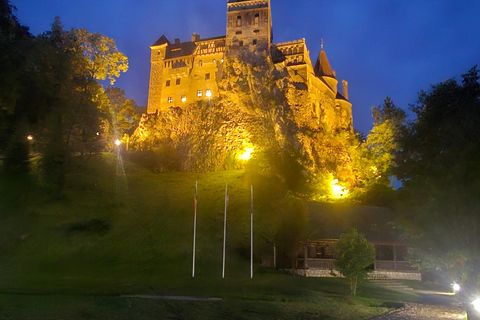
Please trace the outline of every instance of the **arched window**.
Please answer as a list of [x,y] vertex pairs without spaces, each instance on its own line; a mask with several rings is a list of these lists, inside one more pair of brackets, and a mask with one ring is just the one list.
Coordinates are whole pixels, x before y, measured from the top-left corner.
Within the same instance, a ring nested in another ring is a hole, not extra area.
[[242,18],[239,14],[237,17],[236,24],[237,27],[241,27],[242,25]]
[[256,13],[254,16],[254,25],[257,26],[259,25],[259,13]]

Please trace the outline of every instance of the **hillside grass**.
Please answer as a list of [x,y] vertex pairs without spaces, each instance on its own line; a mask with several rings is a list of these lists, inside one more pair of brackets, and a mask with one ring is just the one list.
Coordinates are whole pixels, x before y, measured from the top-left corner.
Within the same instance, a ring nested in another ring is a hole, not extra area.
[[[262,235],[276,216],[271,204],[283,197],[286,192],[281,181],[273,177],[264,177],[240,170],[201,174],[172,172],[154,173],[130,163],[122,162],[116,155],[104,154],[83,163],[74,161],[68,174],[65,197],[58,201],[36,172],[36,160],[32,160],[32,174],[0,175],[0,318],[11,319],[149,319],[153,317],[165,319],[363,319],[386,310],[382,305],[386,302],[413,301],[419,298],[413,294],[390,291],[367,283],[359,289],[358,297],[350,297],[344,279],[317,279],[297,277],[259,267],[259,255],[268,248]],[[253,183],[255,193],[256,253],[255,278],[249,279],[249,215],[250,187]],[[194,187],[198,180],[198,217],[196,278],[191,278]],[[221,280],[224,196],[226,183],[229,189],[226,278]],[[166,295],[222,298],[222,302],[153,300],[127,297],[129,295]]]

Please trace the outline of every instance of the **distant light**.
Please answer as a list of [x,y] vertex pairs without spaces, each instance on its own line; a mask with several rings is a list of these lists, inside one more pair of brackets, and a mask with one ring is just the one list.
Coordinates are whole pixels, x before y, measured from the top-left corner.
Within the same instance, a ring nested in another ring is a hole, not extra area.
[[477,312],[480,311],[480,298],[475,299],[472,303],[472,304]]
[[244,153],[239,156],[240,161],[241,160],[245,160],[246,161],[250,159],[252,154],[254,150],[253,146],[252,148],[247,148]]
[[118,146],[122,145],[121,144],[121,141],[118,139],[115,140],[115,145]]
[[453,283],[452,287],[454,292],[456,293],[460,291],[460,285],[456,283]]
[[187,99],[186,96],[182,96],[181,99],[182,102],[186,102]]
[[221,60],[222,64],[224,61],[223,57]]
[[347,195],[348,193],[348,189],[345,187],[338,184],[338,179],[333,179],[330,184],[332,194],[333,198],[338,199],[343,197]]
[[28,135],[26,138],[28,139],[26,140],[32,141],[34,139],[32,135]]
[[98,132],[96,132],[96,135],[99,136],[101,134]]
[[211,97],[212,95],[212,94],[211,90],[206,90],[206,95],[207,97]]

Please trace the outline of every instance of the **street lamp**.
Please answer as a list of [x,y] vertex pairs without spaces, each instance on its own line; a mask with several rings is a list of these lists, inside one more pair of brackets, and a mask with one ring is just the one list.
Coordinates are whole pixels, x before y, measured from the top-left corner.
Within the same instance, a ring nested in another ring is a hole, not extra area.
[[114,143],[115,143],[116,146],[120,146],[121,145],[121,141],[118,139],[116,139]]

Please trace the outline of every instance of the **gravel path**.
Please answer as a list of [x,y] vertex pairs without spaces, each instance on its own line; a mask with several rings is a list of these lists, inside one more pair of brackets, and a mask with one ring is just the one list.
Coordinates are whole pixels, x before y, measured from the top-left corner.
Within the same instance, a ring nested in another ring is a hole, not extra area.
[[401,309],[393,310],[385,314],[368,319],[369,320],[448,320],[454,319],[458,320],[462,320],[465,318],[466,314],[464,310],[454,297],[425,292],[418,292],[423,295],[422,304],[411,303],[406,305],[406,307]]
[[433,305],[417,304],[409,304],[404,308],[395,310],[382,315],[371,318],[368,320],[447,320],[454,319],[459,320],[465,318],[465,313],[461,307],[455,306]]

